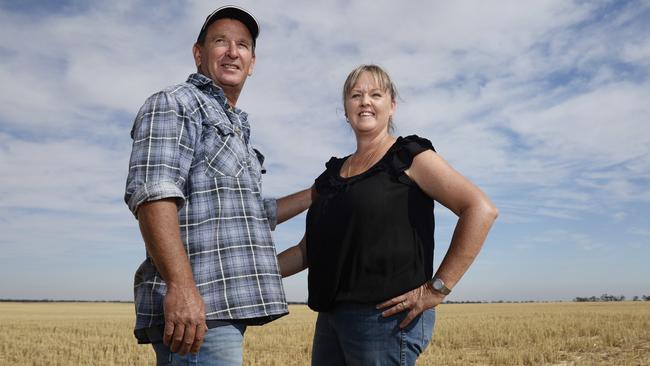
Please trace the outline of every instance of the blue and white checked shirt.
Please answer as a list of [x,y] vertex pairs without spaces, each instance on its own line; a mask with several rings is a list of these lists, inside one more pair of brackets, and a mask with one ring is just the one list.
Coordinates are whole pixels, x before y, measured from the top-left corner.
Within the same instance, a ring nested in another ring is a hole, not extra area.
[[[132,131],[133,146],[126,186],[125,201],[136,216],[139,205],[145,202],[167,198],[176,198],[182,239],[191,264],[198,289],[203,296],[208,320],[244,319],[256,324],[270,321],[288,312],[271,233],[276,223],[276,200],[261,198],[262,156],[249,145],[250,129],[246,113],[236,108],[230,108],[222,90],[208,78],[200,74],[192,74],[185,83],[168,88],[149,97],[136,117]],[[163,300],[167,287],[148,255],[135,274],[134,289],[136,312],[136,335],[142,336],[137,330],[163,324]]]

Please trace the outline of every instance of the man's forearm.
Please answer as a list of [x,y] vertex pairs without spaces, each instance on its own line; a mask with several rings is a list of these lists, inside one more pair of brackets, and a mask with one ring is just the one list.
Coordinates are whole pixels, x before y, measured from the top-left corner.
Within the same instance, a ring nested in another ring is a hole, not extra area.
[[138,210],[138,215],[141,231],[149,254],[167,286],[163,307],[165,322],[163,334],[163,343],[168,346],[172,352],[177,352],[181,355],[191,352],[197,353],[202,343],[207,327],[205,323],[205,305],[194,280],[190,263],[181,240],[177,214],[176,203],[174,199],[163,199],[142,204]]
[[315,192],[312,187],[295,193],[277,200],[277,225],[297,215],[307,209],[311,205],[313,196]]
[[180,230],[178,222],[176,203],[174,199],[164,199],[144,203],[138,209],[138,217],[141,231],[147,250],[166,283],[181,286],[195,286],[189,261],[180,237]]

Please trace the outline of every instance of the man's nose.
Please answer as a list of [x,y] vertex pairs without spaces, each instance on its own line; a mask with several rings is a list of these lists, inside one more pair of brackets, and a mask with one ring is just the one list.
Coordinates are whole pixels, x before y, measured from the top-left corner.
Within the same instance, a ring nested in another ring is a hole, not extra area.
[[237,58],[239,55],[237,45],[235,41],[230,41],[228,45],[227,51],[227,55],[232,58]]

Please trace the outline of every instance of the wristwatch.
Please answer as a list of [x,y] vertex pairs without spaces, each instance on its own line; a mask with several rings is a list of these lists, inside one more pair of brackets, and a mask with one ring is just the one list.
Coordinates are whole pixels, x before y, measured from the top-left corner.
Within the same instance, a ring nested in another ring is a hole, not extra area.
[[431,278],[431,283],[434,290],[444,295],[446,295],[450,294],[451,290],[447,287],[442,279],[435,277]]

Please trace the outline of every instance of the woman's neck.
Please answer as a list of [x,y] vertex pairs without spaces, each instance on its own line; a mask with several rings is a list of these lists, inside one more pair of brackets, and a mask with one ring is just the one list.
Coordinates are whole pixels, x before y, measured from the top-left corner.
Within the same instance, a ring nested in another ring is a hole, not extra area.
[[349,177],[363,173],[378,161],[384,154],[388,148],[394,141],[395,139],[386,132],[375,136],[362,137],[357,134],[357,149],[345,162],[340,173],[346,172],[344,176]]
[[392,136],[389,135],[387,131],[383,131],[382,133],[374,135],[357,135],[356,138],[357,144],[357,148],[354,154],[358,156],[363,156],[375,152],[381,148],[388,141],[393,140]]

